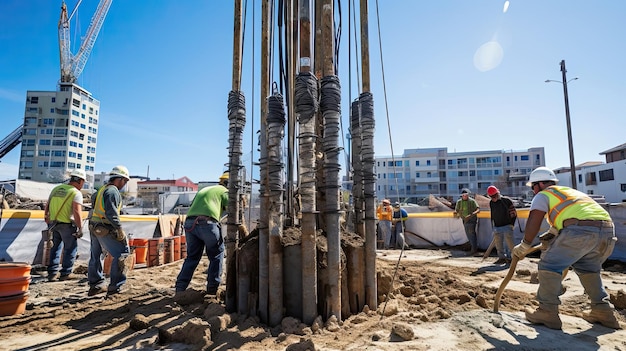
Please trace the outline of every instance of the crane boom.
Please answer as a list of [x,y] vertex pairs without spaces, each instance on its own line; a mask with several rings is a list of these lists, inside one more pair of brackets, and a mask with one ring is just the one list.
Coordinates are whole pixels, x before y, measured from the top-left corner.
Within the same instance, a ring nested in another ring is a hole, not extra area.
[[[112,0],[101,0],[92,18],[86,34],[76,55],[72,55],[70,47],[70,30],[69,21],[72,17],[67,14],[67,8],[65,2],[62,3],[61,14],[58,25],[58,30],[60,57],[61,82],[74,83],[82,72],[88,59],[112,2]],[[72,12],[72,16],[80,4],[80,0]]]

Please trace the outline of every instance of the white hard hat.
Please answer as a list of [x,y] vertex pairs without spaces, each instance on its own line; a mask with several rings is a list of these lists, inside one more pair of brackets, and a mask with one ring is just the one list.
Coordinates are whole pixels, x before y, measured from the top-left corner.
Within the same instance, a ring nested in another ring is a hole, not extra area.
[[544,181],[551,181],[558,182],[558,179],[555,174],[552,170],[546,167],[539,167],[534,170],[530,174],[528,182],[527,181],[526,185],[531,187],[532,183]]
[[129,181],[130,178],[128,169],[125,166],[119,165],[114,167],[113,168],[109,174],[110,178],[118,177],[122,177]]
[[71,177],[77,177],[81,179],[86,180],[86,174],[83,170],[79,169],[75,169],[71,171],[70,176]]

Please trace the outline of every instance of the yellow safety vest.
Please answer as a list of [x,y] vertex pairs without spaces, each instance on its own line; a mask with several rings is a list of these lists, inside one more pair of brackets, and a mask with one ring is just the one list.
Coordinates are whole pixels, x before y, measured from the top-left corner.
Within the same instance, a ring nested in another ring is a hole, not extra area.
[[[65,223],[71,223],[71,218],[73,213],[72,208],[72,202],[78,191],[74,186],[66,184],[61,184],[53,189],[50,195],[48,207],[49,208],[50,220]],[[69,203],[69,207],[65,205]]]
[[551,226],[555,227],[560,231],[563,227],[563,221],[567,219],[573,218],[581,220],[611,220],[609,213],[590,197],[580,191],[566,187],[560,186],[551,186],[541,191],[549,198],[549,211],[547,220]]
[[[107,224],[112,225],[106,217],[104,205],[104,201],[103,194],[106,188],[110,187],[115,185],[106,185],[99,189],[97,193],[96,198],[94,202],[94,207],[92,215],[92,219],[95,219],[95,222],[103,223]],[[122,204],[121,201],[117,208],[118,214],[121,209]]]

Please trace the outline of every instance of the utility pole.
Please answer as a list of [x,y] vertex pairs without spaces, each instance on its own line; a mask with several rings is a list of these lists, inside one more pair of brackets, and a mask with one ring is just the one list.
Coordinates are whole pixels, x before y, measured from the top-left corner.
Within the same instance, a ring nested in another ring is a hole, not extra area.
[[576,170],[575,166],[573,146],[571,126],[570,117],[569,105],[567,83],[565,62],[563,59],[560,63],[560,69],[562,73],[562,81],[564,94],[564,98],[566,118],[566,122],[568,138],[569,150],[570,165],[571,183],[573,189],[577,189]]

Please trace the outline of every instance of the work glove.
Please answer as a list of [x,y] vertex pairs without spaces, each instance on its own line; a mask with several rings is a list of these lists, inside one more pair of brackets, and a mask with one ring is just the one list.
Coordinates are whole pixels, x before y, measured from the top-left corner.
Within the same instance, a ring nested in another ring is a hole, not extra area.
[[126,237],[126,235],[122,228],[120,227],[121,228],[117,228],[116,233],[116,239],[119,241],[124,241]]
[[80,239],[83,235],[83,233],[82,228],[78,230],[72,234],[75,238]]
[[527,242],[522,241],[522,242],[514,247],[512,251],[512,256],[519,258],[517,259],[519,260],[523,260],[527,254],[531,251],[532,247],[531,244],[525,243]]

